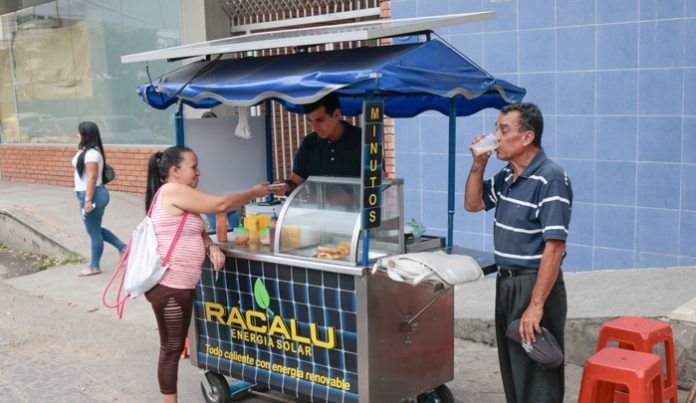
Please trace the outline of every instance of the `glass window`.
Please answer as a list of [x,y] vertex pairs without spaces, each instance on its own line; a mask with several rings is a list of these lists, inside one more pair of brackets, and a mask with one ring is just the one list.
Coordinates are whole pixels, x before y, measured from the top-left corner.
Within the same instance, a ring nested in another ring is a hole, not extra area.
[[[119,58],[123,55],[180,45],[179,3],[162,0],[153,1],[125,0],[106,2],[96,2],[85,0],[58,0],[0,16],[0,139],[6,143],[75,143],[78,122],[92,119],[99,126],[105,143],[114,144],[172,144],[175,138],[172,111],[156,111],[137,98],[136,87],[149,80],[144,64],[122,64]],[[152,62],[148,65],[150,76],[154,78],[181,65],[179,63]]]

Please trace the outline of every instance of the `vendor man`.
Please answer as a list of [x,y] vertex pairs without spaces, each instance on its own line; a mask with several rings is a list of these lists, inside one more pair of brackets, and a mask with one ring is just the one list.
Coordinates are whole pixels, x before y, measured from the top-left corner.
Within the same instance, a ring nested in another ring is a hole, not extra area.
[[[496,122],[497,158],[509,163],[491,179],[484,181],[484,172],[491,152],[473,156],[473,163],[466,183],[465,196],[465,210],[473,212],[495,208],[494,233],[494,251],[498,272],[496,284],[495,321],[499,360],[507,403],[562,403],[564,393],[564,365],[554,369],[543,369],[525,353],[522,345],[506,338],[506,329],[513,320],[520,319],[518,331],[521,339],[531,344],[544,326],[554,336],[563,351],[567,304],[566,292],[560,267],[565,254],[565,245],[568,234],[573,195],[570,181],[562,168],[547,157],[541,145],[544,118],[537,106],[531,103],[516,103],[502,108]],[[480,140],[478,136],[471,145]]]
[[277,190],[277,194],[288,194],[312,175],[323,176],[360,177],[361,173],[361,129],[350,124],[340,119],[341,115],[339,98],[335,93],[331,93],[314,103],[303,106],[304,112],[313,132],[304,137],[296,153],[290,178],[285,181],[285,188]]

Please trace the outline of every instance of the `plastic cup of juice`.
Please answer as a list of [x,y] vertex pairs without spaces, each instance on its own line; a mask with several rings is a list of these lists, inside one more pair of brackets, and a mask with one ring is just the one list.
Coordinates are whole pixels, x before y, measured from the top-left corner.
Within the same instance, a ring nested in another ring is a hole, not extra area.
[[235,228],[233,232],[233,236],[235,244],[240,245],[245,245],[249,243],[249,230],[242,226],[240,226]]
[[482,137],[478,142],[472,145],[472,151],[474,155],[478,156],[491,151],[495,150],[498,146],[497,142],[493,135],[487,135]]

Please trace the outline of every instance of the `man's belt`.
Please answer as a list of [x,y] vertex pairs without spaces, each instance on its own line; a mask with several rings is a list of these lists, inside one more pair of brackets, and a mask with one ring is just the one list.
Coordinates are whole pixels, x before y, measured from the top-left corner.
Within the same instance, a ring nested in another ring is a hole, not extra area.
[[505,268],[498,266],[498,276],[502,278],[506,278],[518,276],[522,275],[526,275],[537,274],[538,270],[534,268]]

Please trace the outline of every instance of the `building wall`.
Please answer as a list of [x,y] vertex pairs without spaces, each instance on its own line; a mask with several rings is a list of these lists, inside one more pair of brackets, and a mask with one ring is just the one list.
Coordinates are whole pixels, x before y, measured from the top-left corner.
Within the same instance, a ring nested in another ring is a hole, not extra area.
[[[118,145],[106,144],[109,160],[119,172],[128,172],[108,187],[118,190],[143,192],[144,186],[131,164],[137,161],[145,168],[148,155],[154,150],[152,144],[165,146],[174,143],[173,107],[163,112],[149,107],[136,97],[135,88],[147,80],[143,66],[139,64],[121,64],[119,57],[124,54],[146,51],[179,44],[195,42],[216,39],[230,32],[230,21],[217,0],[196,0],[177,3],[159,1],[146,5],[138,4],[138,7],[163,7],[169,17],[159,22],[162,26],[137,17],[152,14],[135,7],[134,0],[118,0],[122,7],[116,9],[93,3],[86,4],[81,0],[70,0],[60,3],[58,10],[52,2],[35,11],[39,17],[49,16],[58,20],[67,16],[80,21],[85,45],[81,54],[85,60],[93,60],[91,71],[84,74],[97,84],[107,86],[113,90],[85,91],[77,96],[71,93],[69,98],[57,97],[51,105],[19,104],[15,110],[15,94],[10,65],[9,50],[15,43],[0,34],[0,79],[0,105],[0,123],[7,121],[14,122],[17,114],[28,114],[27,119],[42,117],[42,132],[38,133],[26,124],[17,126],[27,127],[10,136],[10,130],[5,130],[0,137],[0,179],[5,180],[72,186],[72,172],[67,168],[73,154],[78,122],[82,120],[94,120],[100,127],[105,143],[118,143]],[[274,179],[284,179],[290,176],[294,156],[301,139],[308,132],[304,117],[275,108],[274,128],[283,129],[274,131],[275,150]],[[390,177],[394,171],[393,128],[388,118],[385,122],[385,170]],[[139,127],[128,132],[111,132],[108,128],[108,117],[138,119]],[[126,148],[131,154],[127,163],[122,167],[112,161],[111,147],[127,147],[135,143],[144,144],[143,148]],[[181,63],[151,62],[150,67],[150,78],[155,79],[160,75],[178,67]],[[74,47],[64,50],[53,46],[55,53],[70,61],[76,60]],[[124,40],[134,35],[144,35],[158,38],[158,43]],[[47,174],[41,165],[47,161],[67,165]],[[205,111],[184,107],[186,118],[198,118]],[[381,1],[380,6],[383,18],[389,18],[389,1]],[[43,62],[42,69],[50,72],[61,67]],[[1,17],[3,21],[16,21],[20,16],[8,14]],[[66,28],[66,36],[74,38],[77,28]],[[32,88],[41,86],[29,80],[24,85]],[[51,48],[51,43],[42,43],[43,48]],[[373,7],[376,1],[372,1],[363,6]],[[355,124],[360,124],[360,120],[348,119]],[[39,93],[46,93],[45,88],[40,88]],[[174,23],[180,16],[181,24]],[[74,66],[63,70],[72,71]],[[32,161],[24,160],[31,155]]]
[[[71,159],[78,141],[77,130],[79,121],[94,121],[99,127],[109,161],[118,171],[118,179],[110,185],[111,189],[143,192],[147,157],[156,149],[175,142],[173,111],[154,110],[137,98],[136,87],[148,80],[142,64],[121,64],[121,55],[179,45],[179,4],[161,0],[142,2],[134,0],[117,0],[109,3],[78,0],[62,0],[47,2],[0,15],[0,178],[6,180],[72,186]],[[154,78],[181,65],[181,63],[149,62],[149,75]],[[155,20],[146,16],[159,15]]]
[[[687,0],[625,0],[603,1],[569,0],[451,0],[447,1],[393,0],[391,6],[392,19],[490,10],[498,13],[495,20],[443,29],[437,33],[492,74],[528,89],[525,100],[537,103],[545,114],[545,128],[542,140],[544,150],[567,170],[573,183],[575,200],[564,270],[579,270],[668,266],[696,264],[696,83],[696,46],[692,38],[696,32],[696,2]],[[406,178],[406,219],[419,218],[432,233],[444,234],[447,226],[446,189],[447,118],[428,112],[415,119],[395,121],[396,176]],[[457,173],[455,229],[455,244],[492,250],[492,213],[466,213],[463,209],[463,191],[471,160],[467,147],[473,137],[483,131],[493,132],[497,111],[491,110],[457,120]],[[504,165],[493,157],[487,171],[487,178]]]
[[[18,145],[0,146],[0,171],[2,175],[1,179],[7,181],[35,183],[70,187],[74,185],[71,161],[76,152],[76,147]],[[107,163],[113,166],[116,173],[116,179],[108,185],[109,189],[129,192],[144,193],[146,188],[147,162],[151,154],[162,149],[160,148],[106,147]]]

